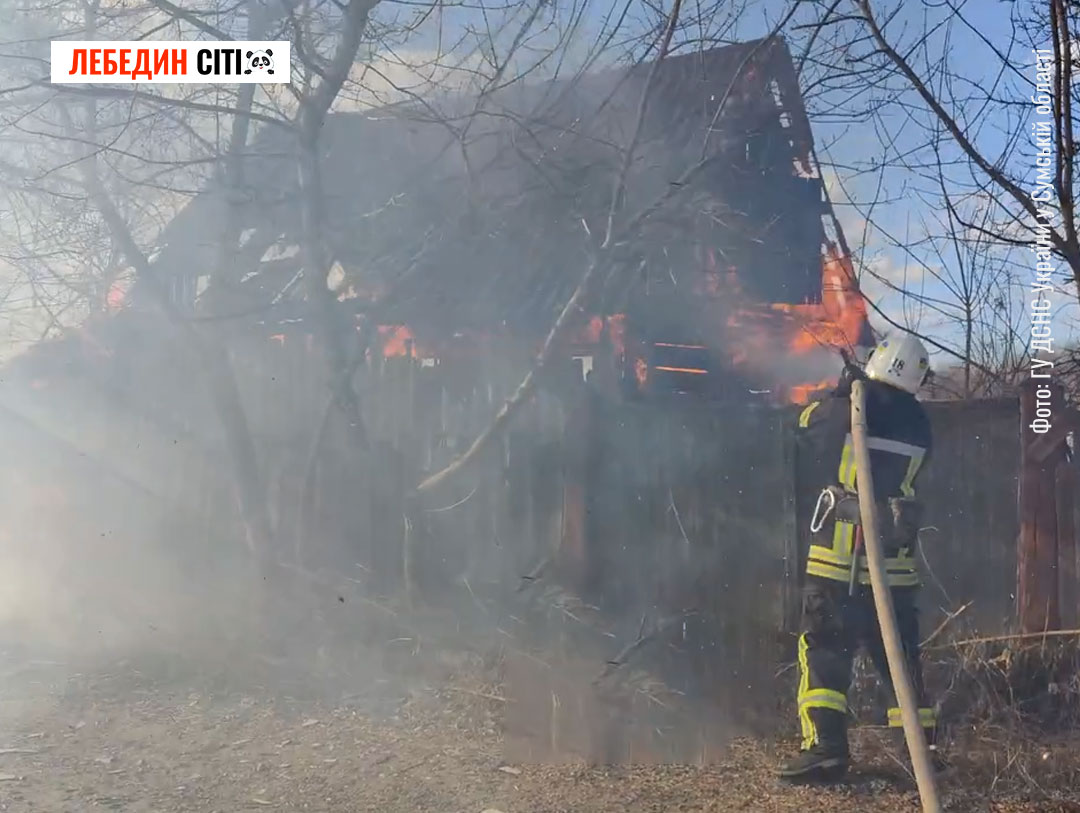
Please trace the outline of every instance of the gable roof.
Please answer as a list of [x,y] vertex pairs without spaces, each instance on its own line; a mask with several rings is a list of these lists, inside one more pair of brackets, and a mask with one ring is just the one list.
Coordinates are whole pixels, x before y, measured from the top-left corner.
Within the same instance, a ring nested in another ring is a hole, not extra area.
[[[576,284],[604,228],[614,181],[633,133],[651,63],[540,84],[515,83],[481,100],[459,96],[359,113],[329,115],[322,138],[326,222],[321,225],[333,259],[339,261],[359,299],[382,294],[378,321],[423,325],[440,333],[510,324],[529,333],[545,330]],[[623,262],[600,292],[601,311],[632,310],[635,298],[669,288],[691,290],[704,267],[698,246],[712,247],[722,266],[739,269],[742,287],[760,301],[815,302],[821,297],[821,182],[795,170],[809,153],[810,135],[786,44],[780,39],[746,43],[665,59],[657,71],[619,213],[625,218],[660,199],[683,173],[707,155],[713,160],[696,182],[644,223],[621,249]],[[287,130],[266,128],[245,160],[245,186],[233,198],[247,233],[223,312],[282,299],[279,315],[303,312],[298,286],[287,291],[300,266],[296,252],[300,225],[295,143]],[[195,280],[217,262],[218,229],[227,197],[219,187],[196,197],[165,231],[155,267],[176,282],[181,299],[194,300]],[[729,98],[718,118],[718,100]]]

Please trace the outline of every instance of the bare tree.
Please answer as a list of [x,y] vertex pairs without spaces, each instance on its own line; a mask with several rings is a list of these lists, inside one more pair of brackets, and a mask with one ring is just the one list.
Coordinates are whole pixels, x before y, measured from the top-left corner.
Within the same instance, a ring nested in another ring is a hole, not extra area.
[[[1071,31],[1075,27],[1077,11],[1061,0],[1054,0],[1027,18],[1019,7],[1013,12],[1014,32],[1008,42],[991,42],[969,19],[964,4],[946,3],[949,21],[936,21],[911,42],[896,42],[889,24],[895,13],[882,14],[869,0],[854,3],[871,48],[860,57],[880,68],[878,84],[886,100],[904,101],[913,92],[928,116],[913,112],[909,119],[929,135],[928,144],[936,143],[935,133],[940,129],[947,134],[953,150],[942,158],[949,167],[953,198],[964,188],[968,194],[978,194],[996,209],[992,223],[964,223],[965,228],[981,230],[1005,245],[1031,244],[1042,204],[1050,204],[1058,216],[1049,225],[1053,251],[1068,266],[1068,279],[1075,285],[1080,278],[1080,251],[1075,224],[1076,178],[1072,107],[1076,98]],[[1051,164],[1046,179],[1031,178],[1036,152],[1030,124],[1031,99],[1047,88],[1040,88],[1044,78],[1052,101],[1052,133],[1041,141],[1050,143]],[[966,29],[969,36],[979,39],[992,62],[982,83],[972,82],[960,65],[971,62],[971,55],[950,46],[949,29]],[[1053,54],[1036,68],[1030,52],[1040,48]],[[917,169],[920,157],[908,154],[909,165]]]
[[[1059,296],[1054,319],[1062,326],[1077,298],[1076,189],[1071,109],[1077,97],[1069,32],[1075,29],[1077,8],[1067,3],[1001,6],[1007,25],[988,28],[979,24],[987,9],[978,4],[951,1],[939,7],[840,0],[815,7],[815,15],[799,28],[817,44],[802,59],[804,89],[817,124],[828,134],[818,149],[841,187],[843,206],[859,218],[853,254],[875,321],[916,332],[941,353],[937,367],[957,364],[956,394],[1006,392],[1029,365],[1034,346],[1025,312],[1035,277],[1036,234],[1046,226],[1052,252],[1067,268],[1050,281]],[[1051,114],[1036,131],[1033,121],[1039,99]]]
[[[934,391],[956,397],[995,395],[1016,384],[1029,363],[1030,335],[1024,329],[1021,278],[1027,270],[1019,247],[1003,244],[993,236],[995,208],[981,197],[966,195],[952,187],[939,156],[937,187],[914,193],[923,207],[908,217],[913,221],[902,234],[893,232],[875,212],[876,200],[865,204],[855,200],[848,204],[864,221],[859,258],[865,279],[872,280],[886,295],[900,301],[906,328],[917,331],[922,323],[937,336],[936,343],[945,342],[947,359],[935,382]],[[900,278],[882,273],[865,249],[872,239],[880,237],[889,252],[904,259],[909,271]],[[962,381],[952,380],[958,370]]]
[[[10,110],[7,127],[25,137],[24,164],[13,168],[12,186],[22,199],[42,195],[41,179],[50,179],[64,190],[64,197],[81,201],[97,222],[103,251],[83,255],[108,257],[105,279],[74,283],[87,292],[110,288],[118,268],[128,267],[199,359],[230,450],[239,507],[252,550],[265,551],[272,535],[256,450],[228,357],[212,328],[199,328],[178,305],[172,279],[163,278],[152,260],[154,239],[181,206],[215,175],[237,188],[254,102],[254,85],[243,85],[234,93],[233,106],[205,103],[206,89],[152,94],[145,100],[130,92],[112,93],[111,89],[85,88],[48,89],[28,73]],[[149,21],[159,30],[194,20],[197,28],[228,36],[202,19],[205,10],[189,9],[171,18],[174,9],[166,3],[137,8],[103,10],[98,2],[82,3],[82,28],[49,33],[78,33],[90,39],[121,36],[118,32]],[[227,218],[219,236],[219,265],[206,276],[215,283],[227,284],[232,247],[238,239],[238,225]],[[268,24],[257,3],[242,4],[237,15],[217,15],[218,25],[246,24],[248,38],[258,38]],[[54,272],[60,277],[85,278],[86,267]],[[224,119],[234,126],[224,141],[216,136]],[[39,230],[51,224],[48,210],[36,224]],[[32,44],[47,48],[48,36]],[[55,246],[68,242],[54,235]]]
[[[463,269],[460,285],[481,291],[510,278],[534,313],[550,315],[535,362],[464,454],[417,485],[420,493],[430,492],[477,459],[533,395],[583,310],[595,303],[609,304],[631,285],[661,230],[678,219],[735,233],[751,218],[739,202],[705,194],[709,181],[735,148],[746,155],[746,138],[727,144],[726,127],[742,115],[759,57],[770,50],[804,6],[790,2],[719,80],[700,125],[674,151],[656,147],[672,134],[655,126],[665,102],[662,74],[671,55],[705,53],[733,40],[746,3],[722,1],[690,9],[678,1],[662,9],[629,1],[614,3],[604,21],[587,33],[587,2],[484,9],[484,28],[467,27],[453,44],[443,45],[444,27],[435,25],[437,45],[417,55],[406,53],[422,24],[443,7],[422,7],[413,17],[370,0],[316,2],[270,11],[257,2],[224,8],[152,0],[120,11],[83,5],[67,34],[119,38],[135,30],[217,38],[286,38],[293,43],[295,82],[288,89],[131,89],[93,86],[47,87],[41,82],[41,57],[12,82],[10,127],[25,129],[28,110],[48,125],[24,134],[35,158],[19,168],[20,193],[38,200],[46,180],[56,180],[92,217],[101,247],[94,271],[61,274],[97,292],[129,268],[198,358],[229,450],[241,513],[253,548],[265,552],[282,532],[268,507],[268,452],[257,444],[229,357],[228,325],[257,309],[269,309],[285,298],[301,304],[324,352],[329,386],[327,413],[313,417],[304,488],[309,491],[330,408],[338,409],[349,422],[352,456],[362,456],[368,435],[354,378],[365,348],[354,317],[361,312],[367,324],[395,317],[446,262]],[[327,206],[326,125],[336,110],[368,110],[382,102],[394,106],[386,111],[441,133],[465,180],[463,199],[447,201],[436,217],[412,221],[413,174],[405,163],[385,202],[361,216],[368,242],[339,287],[329,280],[342,248]],[[278,239],[277,225],[256,223],[254,200],[268,189],[252,156],[271,142],[284,191],[301,220],[299,267],[285,287],[251,296],[246,279],[259,271],[262,248]],[[200,203],[211,203],[213,251],[185,255],[198,272],[181,274],[159,262],[165,222],[209,185]],[[559,266],[559,276],[514,267],[514,249],[561,241],[575,264]],[[571,202],[540,238],[524,229],[535,188],[557,188],[560,203]],[[641,90],[619,127],[591,128],[632,72]],[[340,296],[349,285],[368,286],[376,276],[387,285],[382,295],[358,304]],[[590,71],[599,66],[632,69],[593,86]],[[507,101],[519,86],[529,88],[530,99],[518,106]],[[54,218],[43,211],[35,224],[45,240]],[[564,161],[558,148],[572,139],[583,148]],[[412,229],[406,251],[395,245],[402,230]],[[815,53],[817,39],[809,38],[803,54]],[[565,102],[579,91],[586,102]]]
[[[303,289],[321,332],[335,401],[346,415],[361,446],[365,436],[358,399],[350,381],[355,370],[355,325],[327,282],[333,258],[326,241],[320,133],[337,100],[361,102],[373,83],[431,112],[459,144],[467,164],[474,122],[506,113],[491,107],[491,99],[509,86],[535,76],[557,77],[571,62],[578,74],[607,59],[632,5],[613,6],[614,18],[591,43],[579,35],[586,5],[573,2],[568,25],[557,24],[558,13],[544,4],[503,13],[501,22],[474,36],[464,49],[439,49],[425,57],[429,66],[456,60],[458,75],[471,75],[476,99],[470,110],[438,114],[428,98],[459,94],[463,84],[447,89],[431,76],[423,92],[405,88],[384,73],[387,60],[374,57],[381,50],[393,54],[432,13],[432,7],[404,21],[395,13],[375,19],[376,2],[320,3],[271,11],[254,2],[232,6],[176,4],[163,0],[119,7],[91,2],[49,6],[51,25],[42,25],[44,7],[12,1],[12,9],[27,27],[18,43],[7,46],[15,68],[5,72],[2,97],[5,133],[15,135],[21,148],[2,170],[18,241],[36,248],[8,253],[38,307],[49,314],[45,333],[78,323],[86,312],[103,310],[118,280],[130,273],[199,357],[230,448],[240,506],[252,546],[263,549],[272,533],[259,457],[226,352],[226,336],[217,329],[235,315],[235,293],[249,265],[248,249],[241,246],[247,200],[247,156],[260,131],[278,130],[296,139],[302,233]],[[48,86],[47,43],[53,37],[114,38],[162,35],[180,37],[290,38],[303,79],[288,95],[244,85],[234,90],[180,85],[147,91],[100,86]],[[156,263],[165,224],[209,182],[224,192],[212,263],[202,269],[205,291],[179,291],[189,283]],[[624,196],[616,182],[606,235],[580,291],[565,308],[546,346],[545,359],[578,305],[590,279],[606,266],[602,256],[665,202],[661,201],[619,227],[614,218]],[[645,42],[641,59],[660,48],[659,65],[675,37],[679,14],[661,16],[662,39],[649,34],[657,16],[649,10],[650,23],[624,40]],[[74,230],[61,219],[65,207],[85,224],[85,237],[73,242]],[[710,16],[704,9],[693,22],[705,34]],[[624,176],[635,154],[633,142],[626,152]],[[424,73],[424,60],[413,60],[412,71]],[[202,304],[194,315],[189,305],[195,295]]]
[[[625,208],[625,194],[638,149],[657,76],[669,51],[679,20],[681,3],[676,0],[658,38],[655,56],[646,79],[629,139],[622,147],[619,163],[614,174],[605,225],[579,281],[549,330],[532,367],[486,428],[477,436],[464,453],[443,469],[424,479],[417,487],[419,494],[433,490],[477,458],[534,392],[538,379],[550,361],[553,351],[588,301],[594,279],[618,271],[620,255],[618,251],[632,236],[675,199],[693,188],[698,179],[721,154],[710,151],[709,131],[703,134],[701,155],[669,184],[665,192],[636,212],[628,213]],[[750,65],[755,52],[768,46],[793,17],[798,4],[793,4],[766,37],[757,44],[738,65],[725,90],[716,101],[711,120],[715,124],[725,114],[733,91]]]
[[[353,369],[349,356],[351,347],[355,344],[355,326],[348,322],[338,306],[327,280],[330,264],[327,259],[322,229],[325,221],[324,198],[320,157],[320,135],[328,112],[350,75],[370,19],[370,13],[379,0],[351,0],[343,9],[337,44],[329,61],[321,65],[301,47],[299,51],[306,73],[304,89],[299,92],[296,127],[300,150],[299,169],[304,267],[307,295],[319,314],[336,400],[347,417],[359,446],[364,447],[367,443],[359,402],[351,381]],[[298,44],[311,39],[306,23],[294,19],[294,39]]]

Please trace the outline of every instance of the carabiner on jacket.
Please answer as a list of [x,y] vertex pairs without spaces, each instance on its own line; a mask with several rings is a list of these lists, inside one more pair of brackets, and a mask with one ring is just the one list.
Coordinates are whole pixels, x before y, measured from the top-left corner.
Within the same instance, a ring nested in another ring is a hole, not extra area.
[[[821,530],[825,523],[836,507],[836,494],[832,488],[826,487],[819,495],[810,524],[810,532],[815,535]],[[823,504],[827,502],[827,506],[822,513]]]

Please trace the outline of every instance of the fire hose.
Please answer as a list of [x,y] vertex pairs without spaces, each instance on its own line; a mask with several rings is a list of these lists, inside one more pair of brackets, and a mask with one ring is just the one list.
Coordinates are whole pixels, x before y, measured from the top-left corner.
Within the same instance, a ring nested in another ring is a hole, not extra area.
[[873,497],[874,489],[867,435],[865,383],[861,380],[854,380],[851,392],[851,429],[855,455],[857,486],[859,497],[862,533],[868,564],[872,591],[891,678],[900,709],[903,728],[924,813],[940,813],[941,807],[928,745],[919,719],[917,700],[898,631],[891,591],[888,584],[884,553],[878,531],[877,504]]

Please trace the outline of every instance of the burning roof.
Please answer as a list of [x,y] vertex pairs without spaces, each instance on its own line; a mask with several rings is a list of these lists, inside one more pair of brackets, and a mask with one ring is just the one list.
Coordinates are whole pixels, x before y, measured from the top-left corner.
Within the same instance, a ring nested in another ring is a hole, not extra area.
[[[432,353],[466,333],[514,334],[529,342],[543,336],[580,277],[605,226],[614,174],[634,125],[650,64],[550,83],[512,85],[480,101],[465,97],[328,117],[323,135],[327,221],[322,228],[336,266],[339,297],[376,314],[385,354]],[[769,366],[783,353],[804,358],[824,347],[867,340],[866,314],[848,263],[826,239],[821,182],[810,160],[811,136],[787,46],[781,41],[752,42],[666,59],[658,72],[621,206],[626,217],[655,203],[687,168],[708,157],[708,169],[621,245],[619,261],[597,292],[599,317],[587,323],[584,335],[619,318],[617,345],[625,345],[626,322],[655,341],[721,348],[734,367]],[[264,129],[250,156],[238,215],[245,228],[227,304],[213,303],[212,310],[258,311],[263,321],[302,321],[306,316],[300,284],[299,218],[292,139],[286,132]],[[197,198],[166,230],[157,269],[175,279],[184,305],[200,310],[198,274],[216,261],[217,228],[225,196],[213,188]],[[266,302],[280,303],[267,317]],[[718,114],[717,99],[729,99]]]
[[[324,133],[328,221],[323,230],[354,294],[382,290],[380,322],[427,326],[448,335],[465,328],[547,329],[554,311],[570,294],[604,225],[614,176],[633,125],[649,65],[538,85],[515,84],[483,100],[457,98],[424,107],[406,105],[375,112],[330,115]],[[786,46],[780,39],[766,46],[754,42],[666,59],[658,73],[623,204],[627,216],[657,200],[686,168],[708,155],[714,160],[697,185],[645,223],[625,249],[624,273],[613,275],[600,295],[608,312],[622,311],[631,288],[673,281],[691,286],[696,273],[692,245],[709,245],[744,272],[744,284],[759,300],[798,303],[820,301],[821,183],[798,171],[810,141]],[[285,291],[283,301],[300,293],[287,287],[298,269],[299,218],[289,135],[266,129],[252,150],[240,214],[247,228],[236,271],[236,289],[260,305]],[[164,275],[191,276],[213,264],[223,195],[211,189],[193,202],[166,231],[158,267]],[[462,144],[453,125],[468,120],[468,139]],[[718,119],[716,99],[730,97]],[[193,293],[197,284],[177,287]]]

